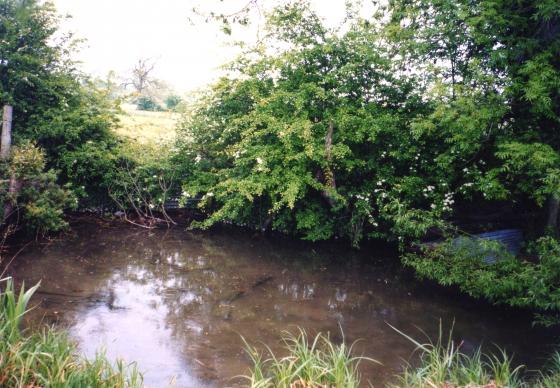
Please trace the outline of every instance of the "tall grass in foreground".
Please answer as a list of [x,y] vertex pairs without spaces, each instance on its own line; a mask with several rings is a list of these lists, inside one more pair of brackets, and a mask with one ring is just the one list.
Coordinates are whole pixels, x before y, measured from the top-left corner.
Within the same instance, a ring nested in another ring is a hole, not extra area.
[[[554,355],[547,370],[535,377],[523,379],[523,366],[513,367],[511,358],[503,351],[491,356],[485,355],[479,350],[467,355],[461,351],[461,346],[454,343],[451,338],[451,332],[446,339],[441,331],[437,342],[420,343],[407,335],[395,329],[399,333],[414,343],[419,354],[419,366],[407,365],[401,374],[395,376],[393,383],[385,384],[391,388],[401,387],[420,388],[526,388],[560,388],[560,352]],[[301,329],[298,336],[287,334],[284,339],[288,355],[280,359],[268,347],[266,360],[253,346],[245,345],[253,363],[250,375],[245,376],[251,388],[273,387],[290,388],[339,388],[371,386],[375,383],[361,381],[357,366],[364,358],[351,356],[351,347],[333,344],[327,336],[319,334],[312,340]]]
[[120,361],[113,365],[102,354],[98,354],[94,360],[88,360],[78,357],[75,346],[64,334],[48,328],[38,333],[28,334],[20,329],[21,320],[27,311],[27,305],[38,285],[26,291],[22,288],[19,294],[15,292],[12,281],[4,279],[0,284],[5,282],[6,286],[0,293],[0,387],[7,387],[123,387],[142,387],[142,377],[134,365],[129,366]]
[[480,348],[468,355],[462,352],[460,344],[456,344],[452,338],[452,333],[445,339],[440,326],[440,334],[436,342],[419,343],[411,337],[393,328],[395,330],[415,344],[420,357],[420,367],[407,366],[399,377],[394,387],[514,387],[521,387],[527,385],[521,379],[521,366],[513,367],[511,358],[505,352],[501,351],[496,355],[489,356],[482,353]]
[[365,360],[377,362],[371,359],[351,356],[352,346],[348,347],[344,343],[336,345],[326,336],[319,334],[311,340],[304,330],[300,329],[298,336],[286,333],[284,337],[285,348],[289,354],[285,357],[279,358],[267,347],[269,358],[264,359],[257,350],[246,343],[246,349],[254,365],[250,376],[245,376],[249,383],[250,387],[257,388],[273,387],[284,388],[298,388],[339,387],[352,388],[360,386],[360,376],[358,372],[358,366],[361,361]]

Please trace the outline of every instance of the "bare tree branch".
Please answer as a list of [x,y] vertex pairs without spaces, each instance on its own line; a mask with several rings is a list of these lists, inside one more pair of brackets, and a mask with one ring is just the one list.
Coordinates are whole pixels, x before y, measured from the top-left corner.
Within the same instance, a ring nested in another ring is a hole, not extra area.
[[156,65],[156,61],[150,58],[140,58],[134,66],[131,71],[131,76],[124,83],[123,87],[132,86],[135,92],[139,94],[143,94],[151,87],[157,87],[159,83],[158,80],[152,77],[152,73]]

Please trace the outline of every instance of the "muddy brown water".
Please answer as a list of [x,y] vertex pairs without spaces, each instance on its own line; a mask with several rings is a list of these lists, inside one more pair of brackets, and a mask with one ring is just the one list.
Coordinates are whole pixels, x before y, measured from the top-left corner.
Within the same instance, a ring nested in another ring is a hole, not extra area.
[[28,285],[41,281],[41,288],[32,300],[33,309],[28,321],[32,325],[51,323],[66,328],[85,356],[91,356],[102,347],[110,357],[136,361],[149,387],[166,387],[171,381],[176,387],[237,386],[244,383],[237,376],[248,373],[249,360],[243,350],[242,337],[259,348],[265,343],[281,353],[282,331],[295,332],[299,326],[312,333],[329,333],[335,341],[356,342],[355,354],[375,358],[383,365],[364,363],[360,367],[365,381],[381,386],[392,380],[406,361],[414,362],[412,343],[392,329],[391,325],[421,340],[437,336],[441,321],[445,331],[454,323],[454,337],[467,352],[481,345],[491,350],[497,345],[518,356],[516,361],[538,366],[558,342],[558,332],[532,329],[529,317],[519,312],[492,308],[416,280],[395,265],[396,257],[382,249],[370,247],[357,252],[339,244],[309,244],[291,240],[259,237],[236,231],[193,233],[180,229],[147,231],[121,226],[84,225],[74,226],[75,236],[47,245],[30,247],[21,254],[10,271],[18,283],[24,281]]

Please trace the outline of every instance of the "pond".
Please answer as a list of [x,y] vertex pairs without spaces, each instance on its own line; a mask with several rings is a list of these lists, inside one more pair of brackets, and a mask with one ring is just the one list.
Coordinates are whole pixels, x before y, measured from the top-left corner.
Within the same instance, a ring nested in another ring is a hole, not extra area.
[[388,325],[393,326],[423,341],[428,335],[436,339],[441,321],[445,331],[454,324],[454,336],[468,352],[481,344],[492,350],[496,344],[517,355],[516,361],[538,366],[557,342],[558,332],[532,329],[530,318],[518,312],[498,309],[460,297],[453,293],[415,280],[398,266],[398,261],[393,252],[372,246],[355,252],[342,243],[312,244],[281,238],[264,237],[232,230],[198,233],[187,232],[181,228],[166,230],[142,230],[131,227],[85,223],[73,227],[75,235],[59,241],[27,248],[10,270],[16,281],[31,285],[41,280],[41,287],[32,300],[33,309],[29,317],[29,324],[52,323],[67,329],[85,355],[94,355],[97,349],[104,348],[109,356],[137,362],[149,387],[164,387],[171,381],[178,387],[234,386],[244,382],[236,377],[247,373],[250,359],[244,354],[242,337],[260,348],[263,342],[280,351],[283,330],[294,331],[301,327],[312,333],[329,333],[335,341],[356,342],[355,353],[377,359],[382,365],[363,363],[361,370],[364,378],[379,386],[392,379],[410,358],[415,346]]

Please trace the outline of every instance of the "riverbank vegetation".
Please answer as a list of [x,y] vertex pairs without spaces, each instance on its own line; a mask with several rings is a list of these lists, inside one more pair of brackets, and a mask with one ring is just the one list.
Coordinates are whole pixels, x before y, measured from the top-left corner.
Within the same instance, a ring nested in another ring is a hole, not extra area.
[[253,364],[251,374],[246,377],[250,387],[305,387],[326,386],[356,388],[360,386],[360,378],[358,370],[359,363],[363,361],[376,361],[351,356],[352,349],[344,344],[336,345],[326,336],[319,334],[314,338],[310,338],[305,331],[301,330],[297,336],[285,332],[284,339],[285,347],[288,353],[287,357],[277,357],[269,350],[270,358],[264,359],[260,352],[247,344],[246,350]]
[[[6,0],[0,2],[1,21],[0,34],[2,45],[0,52],[0,98],[3,104],[13,106],[12,132],[14,148],[11,158],[1,161],[0,176],[0,205],[3,210],[1,226],[3,230],[11,228],[25,228],[37,233],[57,231],[64,227],[63,212],[67,210],[106,200],[108,187],[115,178],[114,172],[118,159],[115,152],[119,141],[110,133],[115,119],[111,104],[95,89],[86,76],[79,72],[69,56],[72,51],[73,43],[69,36],[57,36],[59,18],[51,3],[25,2]],[[62,195],[70,200],[59,200]]]
[[[459,253],[447,249],[444,260],[437,260],[439,251],[406,256],[404,262],[426,277],[500,304],[524,306],[550,318],[558,313],[558,290],[560,275],[557,265],[558,208],[560,189],[559,119],[560,79],[560,36],[557,29],[560,11],[557,1],[523,1],[523,6],[508,1],[392,1],[367,18],[350,6],[344,26],[329,29],[306,2],[295,2],[275,8],[269,15],[265,36],[229,67],[231,72],[202,96],[180,126],[178,163],[184,164],[183,200],[197,199],[206,218],[191,227],[208,228],[217,223],[231,223],[265,231],[277,231],[310,240],[341,238],[358,247],[366,239],[380,239],[395,243],[403,250],[428,239],[451,239],[459,233],[468,235],[503,228],[524,228],[527,246],[520,260],[495,264],[479,259],[464,260]],[[523,282],[534,275],[536,287]],[[502,282],[491,283],[506,273]]]
[[[560,312],[560,251],[558,247],[560,196],[560,6],[556,0],[495,1],[397,0],[378,6],[373,14],[364,15],[358,2],[348,2],[347,17],[339,28],[327,27],[306,1],[286,2],[268,12],[264,37],[228,66],[228,74],[199,96],[183,116],[175,144],[160,148],[137,144],[115,134],[119,110],[110,90],[102,90],[86,75],[79,72],[71,57],[75,41],[58,33],[59,16],[49,2],[0,0],[0,101],[13,107],[13,147],[10,155],[0,162],[0,241],[18,229],[36,236],[65,229],[64,213],[70,209],[93,210],[103,214],[120,210],[125,219],[148,228],[159,222],[173,224],[163,204],[180,195],[182,204],[196,204],[202,219],[191,224],[191,228],[208,228],[224,222],[262,231],[276,231],[312,241],[339,238],[356,247],[371,239],[381,239],[401,247],[403,262],[422,276],[492,302],[530,309],[544,323],[553,324]],[[466,235],[506,227],[525,229],[526,247],[516,259],[503,250],[495,261],[456,248],[453,238],[459,233]],[[447,242],[436,247],[420,245],[422,253],[408,253],[409,247],[435,237]]]
[[101,353],[91,360],[87,360],[78,355],[76,347],[65,334],[50,328],[45,328],[38,332],[30,333],[21,329],[21,322],[27,311],[29,301],[38,286],[26,290],[22,287],[19,293],[15,292],[12,281],[4,279],[0,283],[1,288],[0,295],[0,385],[4,387],[50,387],[54,386],[67,387],[132,387],[142,387],[142,376],[136,369],[134,365],[126,365],[123,361],[111,362]]
[[[394,388],[401,387],[477,387],[500,388],[529,387],[548,388],[557,387],[560,382],[560,354],[553,355],[545,373],[527,371],[523,366],[515,367],[511,358],[499,350],[498,355],[484,355],[480,349],[468,354],[463,352],[461,345],[453,342],[451,335],[446,339],[442,332],[436,342],[421,343],[401,332],[417,346],[416,355],[418,360],[409,365],[385,386]],[[344,344],[336,345],[321,333],[311,339],[305,332],[301,331],[298,336],[287,334],[284,338],[287,356],[280,357],[268,350],[265,355],[248,345],[246,349],[253,363],[251,374],[245,377],[248,381],[251,388],[279,387],[283,388],[332,387],[358,387],[367,385],[378,386],[375,381],[365,382],[360,375],[358,369],[360,363],[375,362],[375,360],[352,356],[352,348]]]
[[[16,231],[23,231],[34,237],[64,230],[67,226],[64,217],[69,210],[92,211],[102,215],[120,209],[144,214],[162,206],[163,197],[170,187],[165,186],[161,170],[172,170],[165,177],[173,175],[173,171],[161,156],[166,154],[163,148],[153,152],[154,144],[143,145],[119,135],[119,129],[132,125],[123,118],[118,99],[111,98],[112,88],[98,88],[98,83],[79,71],[72,57],[78,42],[71,37],[61,34],[58,29],[61,18],[50,2],[2,0],[0,4],[0,100],[3,106],[13,106],[12,135],[12,150],[0,162],[0,207],[2,215],[0,222],[1,242]],[[152,193],[157,186],[157,195]]]

